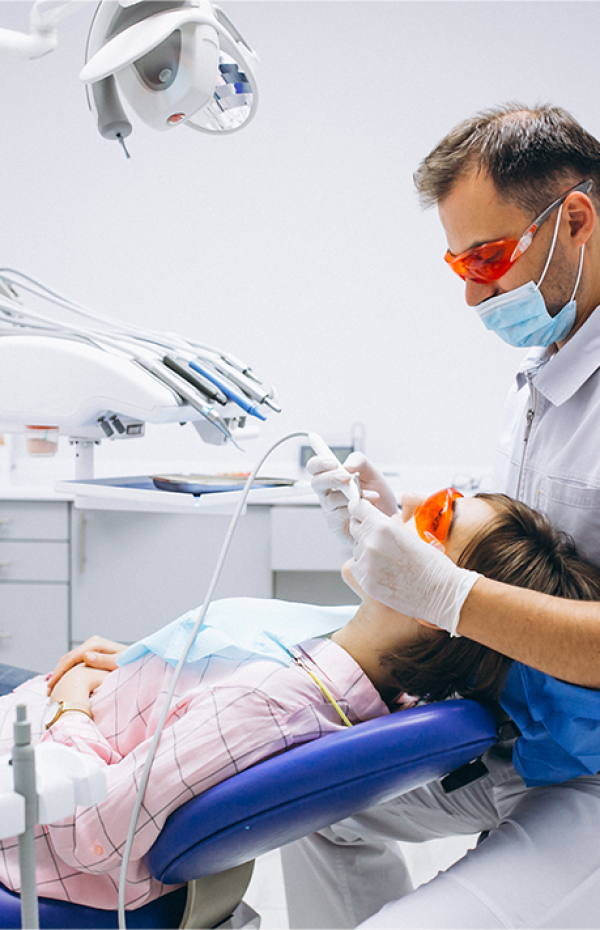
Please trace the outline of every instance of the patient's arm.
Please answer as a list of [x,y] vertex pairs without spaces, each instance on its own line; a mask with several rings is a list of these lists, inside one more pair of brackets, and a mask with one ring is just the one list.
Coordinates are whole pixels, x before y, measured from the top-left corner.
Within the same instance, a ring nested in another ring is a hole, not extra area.
[[95,635],[91,637],[82,644],[69,652],[59,660],[48,681],[48,693],[50,694],[60,679],[70,669],[77,665],[82,664],[98,669],[111,671],[117,668],[116,656],[125,650],[126,646],[120,643],[114,642]]
[[51,692],[52,701],[66,701],[90,709],[90,695],[103,681],[109,671],[90,667],[80,664],[69,669],[60,679]]
[[[165,727],[144,798],[144,813],[140,819],[132,852],[133,863],[143,857],[157,837],[169,813],[194,796],[243,769],[292,745],[298,731],[303,737],[318,736],[323,724],[309,703],[321,701],[321,693],[304,670],[271,663],[249,663],[259,685],[249,690],[248,683],[200,686],[188,691],[184,687],[176,698]],[[47,827],[49,839],[59,857],[77,871],[104,872],[119,868],[138,786],[150,743],[162,705],[161,695],[167,692],[174,670],[155,656],[149,656],[109,674],[98,692],[94,721],[79,713],[64,714],[43,736],[95,756],[104,769],[108,788],[107,800],[92,808],[79,807],[71,818]],[[347,685],[355,697],[361,689],[350,675]]]
[[589,688],[600,689],[600,603],[562,599],[480,578],[472,588],[461,610],[458,630],[460,634],[553,676]]

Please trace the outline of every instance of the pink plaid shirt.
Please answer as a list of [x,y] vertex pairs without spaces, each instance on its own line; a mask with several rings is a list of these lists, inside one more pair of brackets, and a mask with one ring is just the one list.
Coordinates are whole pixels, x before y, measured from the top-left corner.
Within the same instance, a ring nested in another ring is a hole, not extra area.
[[[127,906],[134,909],[175,888],[154,880],[143,861],[169,814],[189,799],[265,758],[343,727],[339,715],[305,670],[295,665],[286,666],[267,658],[233,653],[213,656],[184,667],[153,765],[138,824],[128,872]],[[121,859],[135,798],[135,792],[160,711],[173,676],[173,668],[151,653],[141,659],[110,673],[91,698],[93,721],[80,713],[65,714],[50,730],[43,732],[42,715],[47,706],[46,677],[38,676],[0,700],[0,752],[11,752],[16,703],[26,704],[34,742],[51,739],[95,757],[105,770],[108,784],[108,800],[92,808],[78,808],[74,815],[54,825],[35,828],[38,894],[107,909],[116,909]],[[315,664],[321,677],[353,724],[389,713],[375,688],[347,652],[329,639],[314,639],[302,645]],[[0,842],[0,881],[15,891],[20,887],[17,839]]]

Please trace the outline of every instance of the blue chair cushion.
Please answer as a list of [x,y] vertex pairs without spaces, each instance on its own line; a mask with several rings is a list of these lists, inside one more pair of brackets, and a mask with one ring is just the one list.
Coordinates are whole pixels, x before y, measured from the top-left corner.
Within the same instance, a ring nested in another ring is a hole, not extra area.
[[[64,901],[39,897],[39,926],[45,930],[70,930],[70,928],[118,928],[118,910],[106,910],[89,907]],[[166,930],[179,927],[185,908],[188,888],[184,887],[159,898],[135,910],[127,910],[126,915],[127,928],[136,928],[140,930]],[[0,885],[0,928],[21,928],[21,919],[20,896]]]
[[[145,859],[151,873],[164,884],[182,883],[236,866],[362,810],[444,775],[477,757],[496,741],[497,719],[490,709],[468,700],[453,700],[400,712],[333,733],[260,763],[218,785],[182,806],[170,816],[162,832]],[[117,928],[117,913],[46,898],[39,898],[40,928]],[[127,928],[177,928],[185,907],[186,893],[185,886],[127,914]],[[0,885],[0,928],[20,928],[20,897]]]
[[496,741],[497,722],[493,711],[470,700],[452,700],[407,710],[339,731],[272,758],[242,772],[193,799],[172,814],[145,860],[151,873],[163,883],[177,883],[228,869],[450,772],[477,757]]

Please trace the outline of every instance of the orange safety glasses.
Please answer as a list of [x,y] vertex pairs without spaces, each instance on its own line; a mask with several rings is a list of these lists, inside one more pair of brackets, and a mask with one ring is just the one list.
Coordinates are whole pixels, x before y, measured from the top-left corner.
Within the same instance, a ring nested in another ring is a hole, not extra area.
[[414,512],[415,526],[420,537],[428,543],[437,543],[443,545],[447,538],[451,526],[453,506],[454,501],[465,496],[454,488],[449,487],[432,495],[418,505]]
[[448,249],[444,259],[463,280],[467,279],[480,283],[487,283],[498,280],[505,275],[516,261],[529,247],[541,225],[565,200],[571,193],[578,192],[588,194],[594,184],[591,179],[582,182],[568,191],[556,200],[538,216],[519,239],[501,239],[484,243],[455,256]]

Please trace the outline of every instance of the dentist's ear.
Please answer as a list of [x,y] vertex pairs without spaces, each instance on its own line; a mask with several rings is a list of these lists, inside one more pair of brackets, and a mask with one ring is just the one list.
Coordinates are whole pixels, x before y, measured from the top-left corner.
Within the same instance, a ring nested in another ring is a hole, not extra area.
[[582,192],[574,192],[566,199],[563,209],[563,216],[568,224],[571,241],[578,249],[588,241],[596,225],[597,216],[593,201],[588,195]]

